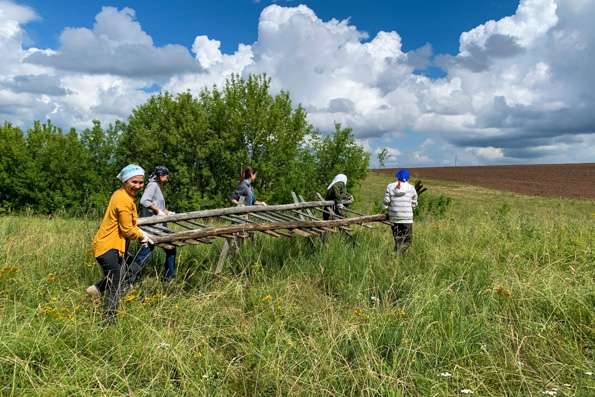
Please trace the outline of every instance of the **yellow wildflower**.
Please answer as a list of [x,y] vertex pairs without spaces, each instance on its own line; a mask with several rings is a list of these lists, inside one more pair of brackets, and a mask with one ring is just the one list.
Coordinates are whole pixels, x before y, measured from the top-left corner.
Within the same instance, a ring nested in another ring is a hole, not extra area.
[[501,296],[508,298],[510,298],[512,295],[511,291],[509,289],[502,285],[497,285],[493,290],[495,293]]
[[395,316],[401,319],[405,318],[407,314],[405,310],[406,309],[400,308],[396,309],[394,311]]
[[75,312],[78,310],[78,306],[73,308],[65,307],[61,307],[53,306],[49,304],[39,307],[39,314],[61,321],[75,321]]
[[163,295],[158,293],[144,298],[143,303],[149,305],[160,301],[166,298],[167,296],[168,295]]
[[0,279],[5,275],[13,273],[17,273],[21,270],[19,268],[11,266],[8,266],[0,268]]
[[138,292],[133,290],[128,293],[124,299],[125,304],[126,303],[129,303],[134,301],[138,299]]
[[360,308],[357,308],[353,310],[353,314],[357,317],[362,317],[364,315],[364,311]]
[[264,296],[262,299],[263,302],[271,302],[273,299],[272,295],[269,294],[269,295]]

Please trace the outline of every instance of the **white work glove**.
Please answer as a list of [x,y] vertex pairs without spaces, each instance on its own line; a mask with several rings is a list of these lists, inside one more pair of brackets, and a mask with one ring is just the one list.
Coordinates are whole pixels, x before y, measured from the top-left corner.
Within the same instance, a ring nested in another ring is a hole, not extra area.
[[342,203],[338,203],[337,206],[338,209],[344,209],[344,204]]
[[162,210],[158,210],[157,215],[160,216],[166,215],[166,213]]
[[153,240],[152,241],[152,236],[141,229],[142,236],[140,240],[140,243],[144,245],[150,244],[153,245],[155,244]]

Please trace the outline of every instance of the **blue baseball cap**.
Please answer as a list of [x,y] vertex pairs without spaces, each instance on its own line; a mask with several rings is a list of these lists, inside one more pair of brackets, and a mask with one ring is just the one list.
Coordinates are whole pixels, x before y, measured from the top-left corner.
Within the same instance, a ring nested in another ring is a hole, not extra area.
[[400,170],[396,172],[395,177],[400,181],[405,182],[409,180],[410,176],[409,171],[406,169],[400,169]]

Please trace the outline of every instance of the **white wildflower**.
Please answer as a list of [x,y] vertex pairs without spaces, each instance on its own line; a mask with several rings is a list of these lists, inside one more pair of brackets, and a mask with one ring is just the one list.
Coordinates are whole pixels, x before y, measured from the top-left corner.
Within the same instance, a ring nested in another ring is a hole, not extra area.
[[585,371],[584,374],[588,376],[592,376],[593,374],[593,372],[589,371]]
[[553,388],[555,389],[549,389],[542,392],[542,394],[548,395],[551,396],[556,396],[557,394],[557,389]]
[[474,394],[473,390],[467,389],[462,389],[459,391],[463,394]]
[[444,378],[448,378],[452,377],[452,374],[448,372],[444,372],[440,373],[440,376]]
[[379,302],[379,298],[375,296],[371,296],[370,300],[371,298],[371,302],[372,301],[376,303]]
[[158,346],[158,348],[162,349],[169,348],[171,345],[170,344],[165,342],[161,342]]

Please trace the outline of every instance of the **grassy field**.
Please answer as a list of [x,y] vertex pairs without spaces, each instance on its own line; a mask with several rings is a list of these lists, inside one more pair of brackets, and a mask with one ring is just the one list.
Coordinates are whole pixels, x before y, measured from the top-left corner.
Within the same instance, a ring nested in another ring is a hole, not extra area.
[[[425,209],[415,226],[414,245],[404,257],[395,256],[388,227],[380,225],[357,232],[354,242],[338,235],[312,244],[305,239],[277,240],[262,236],[244,245],[242,253],[227,266],[222,277],[215,279],[208,273],[218,254],[218,245],[180,249],[178,281],[163,286],[154,274],[146,275],[138,289],[125,298],[117,325],[106,328],[100,326],[101,312],[84,296],[83,289],[101,276],[89,249],[98,221],[18,216],[0,217],[0,395],[219,396],[233,395],[284,396],[454,396],[470,394],[477,396],[595,396],[594,328],[595,288],[595,201],[529,197],[443,182],[427,182],[426,200],[442,194],[452,198],[452,205]],[[370,211],[378,205],[387,182],[386,177],[372,173],[356,195],[359,210]],[[158,272],[161,256],[155,258],[152,273]]]

